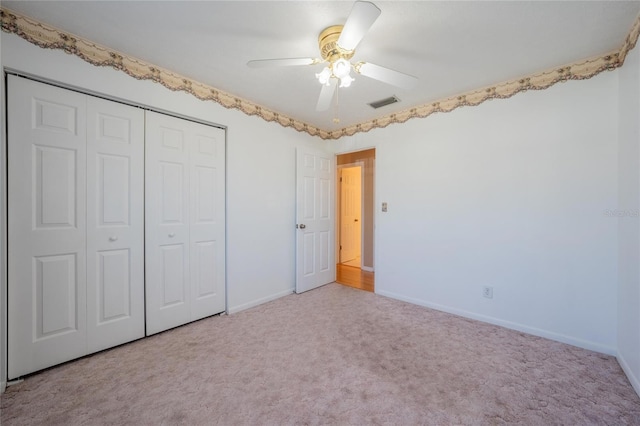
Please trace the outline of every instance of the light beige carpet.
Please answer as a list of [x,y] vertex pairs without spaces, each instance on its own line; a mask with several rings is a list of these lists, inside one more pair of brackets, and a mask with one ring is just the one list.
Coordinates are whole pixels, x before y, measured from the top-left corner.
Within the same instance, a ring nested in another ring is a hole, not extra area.
[[578,348],[381,297],[371,293],[332,284],[301,295],[292,295],[234,315],[211,318],[89,357],[28,377],[23,383],[8,388],[1,401],[2,426],[38,424],[49,425],[284,425],[289,424],[490,425],[511,424],[534,425],[640,425],[640,401],[614,358]]

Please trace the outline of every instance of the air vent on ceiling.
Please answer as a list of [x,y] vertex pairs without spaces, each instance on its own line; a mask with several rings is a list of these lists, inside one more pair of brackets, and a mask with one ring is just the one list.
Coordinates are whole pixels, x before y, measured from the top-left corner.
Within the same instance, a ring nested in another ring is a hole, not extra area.
[[400,101],[396,96],[392,96],[387,98],[372,102],[368,104],[370,106],[375,109],[376,109],[392,104],[396,103]]

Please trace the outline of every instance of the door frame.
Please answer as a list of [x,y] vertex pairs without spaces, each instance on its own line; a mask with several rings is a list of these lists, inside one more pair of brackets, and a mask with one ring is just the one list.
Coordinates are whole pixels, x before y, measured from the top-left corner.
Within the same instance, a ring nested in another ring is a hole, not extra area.
[[336,246],[336,263],[341,263],[341,252],[340,248],[342,240],[341,225],[342,220],[341,209],[341,198],[342,193],[341,178],[342,169],[356,167],[360,167],[361,175],[360,198],[360,259],[361,257],[360,268],[363,269],[364,234],[365,225],[364,204],[365,161],[357,160],[356,162],[340,165],[336,165],[336,192],[335,196],[336,200]]
[[7,274],[8,252],[7,218],[8,218],[7,185],[7,180],[6,176],[8,161],[7,156],[6,95],[7,73],[1,63],[0,58],[0,70],[2,79],[0,82],[0,135],[0,170],[3,170],[0,174],[0,394],[4,393],[6,387],[7,377],[8,358],[7,339],[8,328],[7,325],[8,320],[7,313],[8,280]]

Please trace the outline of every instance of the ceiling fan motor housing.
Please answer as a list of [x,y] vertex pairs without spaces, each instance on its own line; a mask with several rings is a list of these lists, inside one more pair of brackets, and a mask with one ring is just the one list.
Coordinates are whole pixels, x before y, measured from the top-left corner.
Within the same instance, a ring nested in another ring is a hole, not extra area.
[[355,50],[349,51],[340,48],[337,43],[341,34],[344,25],[334,25],[323,30],[318,37],[319,47],[322,58],[332,63],[341,58],[348,60],[355,54]]

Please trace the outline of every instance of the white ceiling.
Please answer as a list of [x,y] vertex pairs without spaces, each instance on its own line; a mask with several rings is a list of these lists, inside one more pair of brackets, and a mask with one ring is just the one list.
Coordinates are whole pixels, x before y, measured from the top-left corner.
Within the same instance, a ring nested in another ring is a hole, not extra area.
[[[513,79],[609,52],[621,46],[640,11],[640,1],[373,1],[383,12],[357,48],[353,61],[364,60],[413,75],[420,79],[418,87],[410,92],[361,76],[349,88],[339,90],[339,124],[333,123],[334,109],[320,113],[314,110],[321,87],[314,77],[323,65],[261,69],[246,67],[248,60],[271,58],[319,57],[317,35],[327,26],[344,23],[351,9],[352,1],[51,1],[2,1],[2,6],[79,36],[186,76],[326,130],[334,130],[488,85]],[[374,110],[366,104],[393,95],[401,99],[401,103]]]

